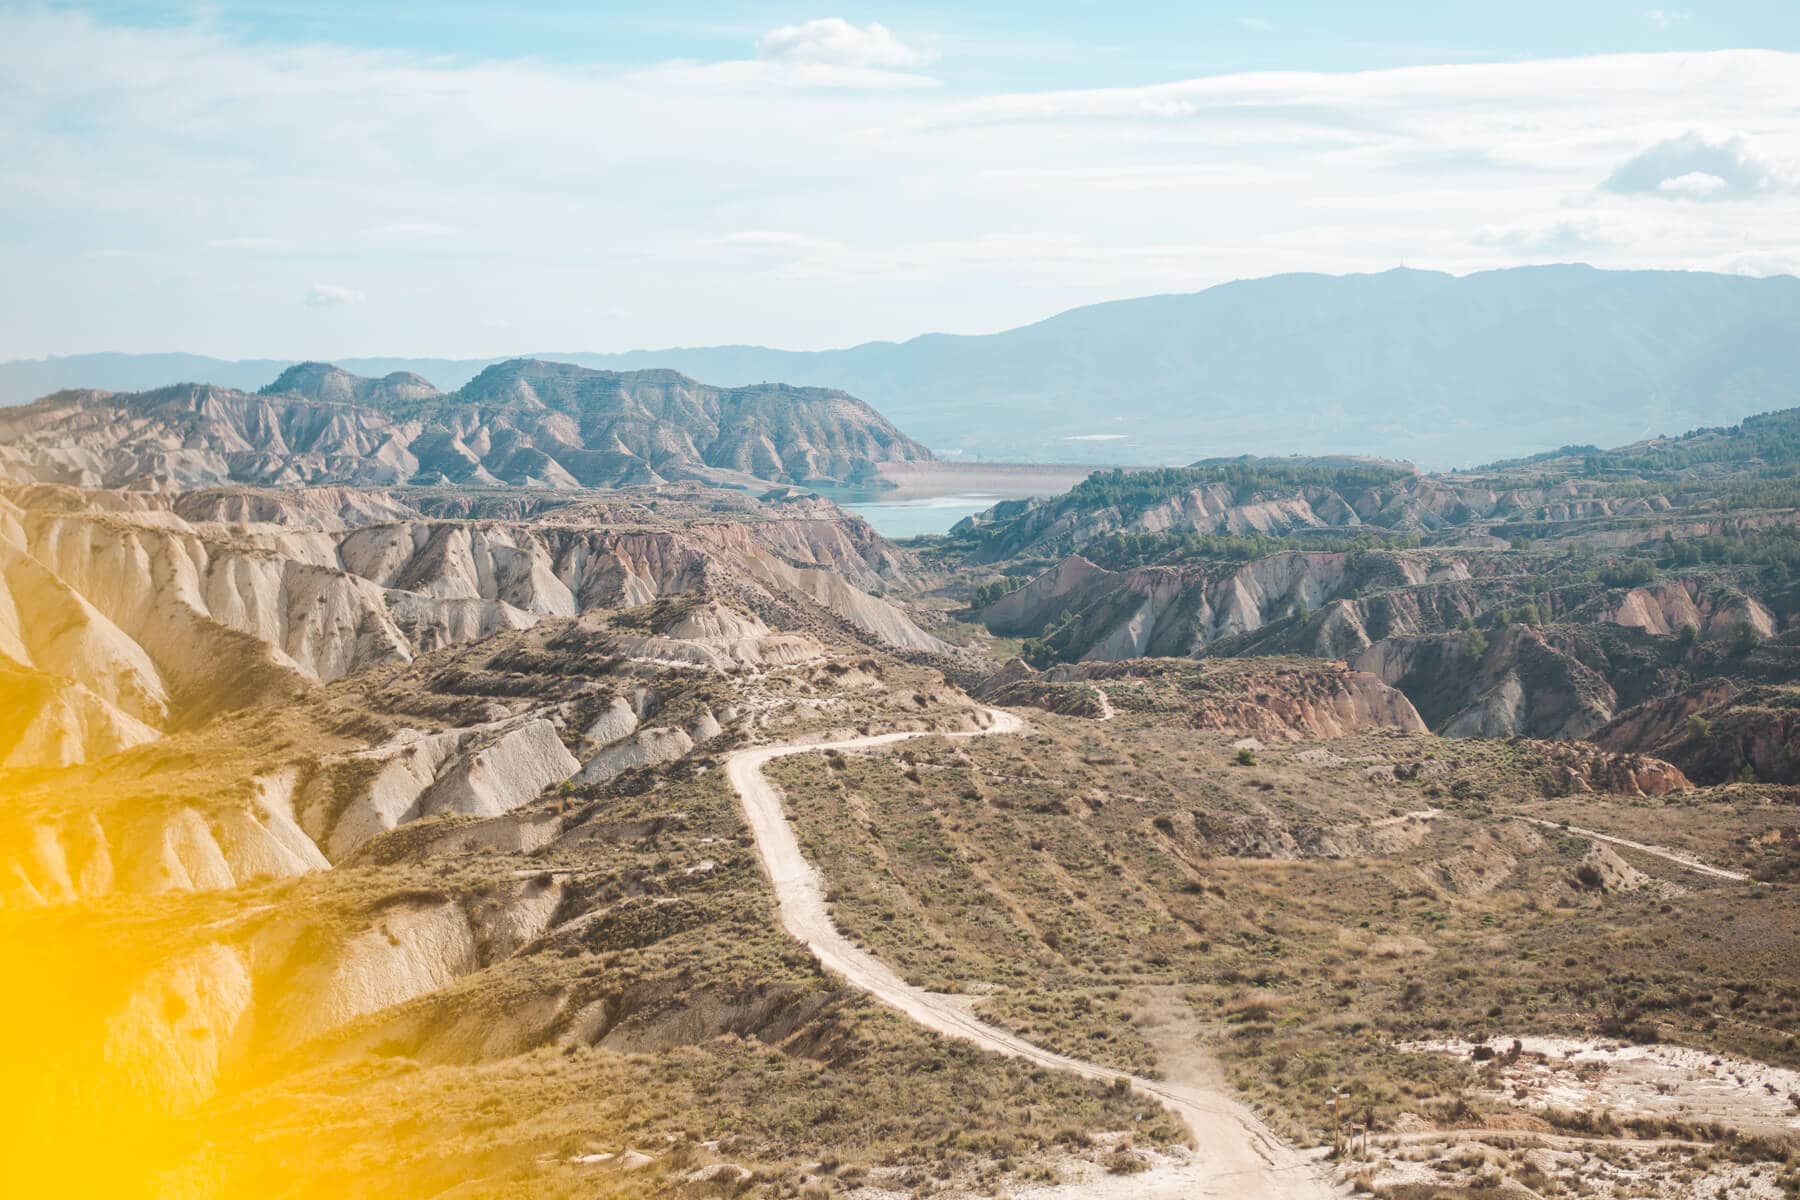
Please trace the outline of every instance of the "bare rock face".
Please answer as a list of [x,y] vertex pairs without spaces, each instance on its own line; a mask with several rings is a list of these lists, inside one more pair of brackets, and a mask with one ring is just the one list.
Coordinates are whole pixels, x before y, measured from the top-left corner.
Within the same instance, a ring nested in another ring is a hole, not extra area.
[[[1405,694],[1431,729],[1446,736],[1605,740],[1610,748],[1654,753],[1704,783],[1749,771],[1767,781],[1797,778],[1781,701],[1744,705],[1726,721],[1736,740],[1714,737],[1704,747],[1671,741],[1686,718],[1717,702],[1658,704],[1673,695],[1697,696],[1758,679],[1777,685],[1793,677],[1790,601],[1775,589],[1764,603],[1745,590],[1757,585],[1742,569],[1673,575],[1636,587],[1607,586],[1603,573],[1547,589],[1535,572],[1542,560],[1502,545],[1494,552],[1448,547],[1344,553],[1281,551],[1240,563],[1197,558],[1110,571],[1079,555],[1064,558],[976,614],[996,634],[1033,638],[1032,661],[1094,662],[1145,656],[1188,656],[1205,659],[1294,654],[1344,659]],[[1478,512],[1534,512],[1525,493],[1461,497]],[[1408,495],[1424,495],[1430,487],[1407,485]]]
[[15,906],[63,903],[121,892],[148,894],[236,888],[256,881],[287,878],[329,868],[330,863],[296,822],[289,806],[295,777],[287,773],[253,780],[249,803],[203,811],[187,805],[110,815],[104,823],[91,812],[33,824],[27,829],[0,836],[0,904]]
[[378,379],[364,378],[327,363],[307,362],[288,368],[272,383],[261,390],[260,394],[273,396],[290,395],[334,403],[388,405],[436,400],[442,394],[422,376],[409,372],[395,372]]
[[1666,761],[1646,755],[1613,753],[1586,742],[1521,739],[1520,744],[1543,758],[1551,767],[1551,776],[1546,782],[1546,790],[1555,795],[1590,792],[1646,796],[1660,796],[1692,790],[1694,785],[1679,768]]
[[167,961],[139,983],[106,1023],[105,1058],[116,1066],[118,1079],[127,1080],[172,1112],[188,1112],[213,1095],[219,1077],[241,1058],[254,1000],[254,982],[248,957],[238,948],[216,943],[205,945]]
[[1161,498],[1110,503],[1071,494],[1001,504],[958,525],[959,532],[978,536],[978,552],[983,561],[1065,555],[1104,534],[1288,535],[1313,530],[1375,529],[1395,533],[1447,533],[1467,526],[1481,543],[1478,523],[1498,519],[1538,522],[1652,515],[1672,508],[1665,496],[1617,497],[1590,494],[1591,486],[1571,482],[1497,489],[1490,481],[1419,475],[1399,467],[1389,471],[1348,472],[1339,486],[1308,485],[1270,480],[1249,489],[1210,479]]
[[1655,879],[1633,866],[1608,846],[1594,842],[1567,878],[1569,886],[1575,891],[1596,896],[1629,894],[1643,891],[1666,898],[1671,898],[1685,894],[1687,889],[1678,884]]
[[1739,686],[1728,680],[1718,680],[1639,704],[1623,712],[1592,736],[1592,741],[1613,751],[1647,753],[1671,744],[1686,732],[1689,719],[1725,703],[1740,692]]
[[442,988],[481,964],[476,932],[463,908],[452,899],[439,902],[398,906],[380,915],[373,927],[356,935],[301,968],[276,1004],[273,1025],[264,1037],[277,1047],[291,1047],[366,1014]]
[[593,746],[605,746],[622,739],[636,730],[640,721],[634,705],[623,697],[614,697],[600,714],[593,719],[584,732],[584,741]]
[[1355,666],[1371,671],[1412,697],[1428,723],[1446,736],[1578,738],[1590,736],[1613,718],[1619,704],[1615,690],[1595,664],[1596,654],[1579,633],[1513,625],[1475,644],[1463,633],[1384,639],[1355,658]]
[[1620,752],[1651,752],[1678,765],[1686,775],[1705,785],[1740,780],[1786,783],[1800,780],[1800,694],[1788,684],[1743,685],[1727,680],[1717,680],[1637,705],[1595,734],[1595,742]]
[[1686,627],[1702,636],[1722,638],[1731,634],[1736,626],[1743,625],[1761,639],[1774,635],[1777,623],[1767,608],[1754,598],[1729,590],[1707,588],[1695,579],[1669,579],[1626,591],[1617,601],[1607,618],[1614,623],[1663,636],[1679,634]]
[[[421,893],[373,907],[346,930],[301,919],[278,921],[242,938],[203,942],[166,960],[130,984],[104,1018],[101,1049],[114,1085],[138,1094],[108,1099],[148,1105],[160,1112],[185,1114],[214,1095],[224,1079],[259,1055],[279,1055],[330,1034],[357,1019],[451,985],[461,977],[513,953],[544,934],[563,896],[561,884],[541,877],[485,891],[479,898]],[[494,1031],[464,1020],[450,1032],[464,1052],[487,1042],[495,1056],[522,1051],[525,1045],[494,1045]],[[537,1026],[546,1025],[552,1012],[535,1014]]]
[[445,814],[497,816],[529,803],[546,789],[573,776],[582,765],[565,748],[554,724],[542,717],[530,717],[407,737],[329,763],[305,785],[299,803],[301,824],[334,861],[340,861],[375,836],[422,817]]
[[[659,631],[624,654],[724,670],[798,664],[819,657],[822,646],[807,630],[834,631],[919,653],[949,655],[952,649],[919,628],[902,608],[856,587],[849,576],[877,585],[906,562],[858,522],[805,513],[798,529],[750,501],[750,522],[657,521],[650,510],[596,512],[584,507],[509,520],[380,520],[389,505],[352,505],[336,495],[283,505],[263,494],[211,493],[232,514],[321,517],[318,526],[257,521],[232,525],[189,522],[171,505],[122,503],[133,495],[45,488],[15,492],[30,508],[0,495],[0,686],[0,763],[10,766],[70,765],[153,740],[173,725],[245,705],[289,697],[320,683],[557,617],[640,606],[668,597],[735,597],[728,622],[715,603],[710,627],[695,609],[693,628]],[[749,614],[757,606],[781,618],[781,633]]]
[[629,658],[723,672],[741,667],[758,668],[791,665],[815,660],[823,656],[823,648],[815,638],[804,634],[776,633],[753,613],[733,608],[714,599],[684,608],[672,620],[657,624],[647,636],[621,636],[614,642],[618,653]]
[[109,834],[91,812],[57,822],[38,822],[23,830],[10,830],[0,857],[0,906],[15,908],[61,903],[104,894],[114,889],[115,872]]
[[630,738],[610,746],[583,764],[579,780],[582,784],[598,784],[606,782],[627,770],[670,763],[685,756],[696,744],[688,731],[671,728],[645,728]]
[[441,771],[428,790],[418,798],[409,816],[445,813],[479,816],[497,816],[531,800],[548,787],[569,778],[580,765],[563,745],[553,723],[538,717],[510,729],[474,751],[462,754],[447,770]]
[[1294,653],[1347,658],[1388,637],[1433,633],[1453,628],[1482,611],[1481,589],[1494,588],[1504,593],[1515,584],[1476,582],[1474,571],[1492,567],[1465,552],[1424,551],[1351,553],[1290,551],[1266,555],[1247,562],[1209,562],[1108,571],[1077,555],[1062,560],[1023,588],[1003,596],[980,612],[981,621],[996,634],[1042,636],[1066,659],[1113,660],[1137,656]]
[[1312,673],[1279,671],[1244,681],[1249,693],[1247,700],[1222,700],[1205,703],[1195,715],[1195,725],[1229,731],[1245,730],[1256,735],[1294,739],[1341,736],[1367,728],[1391,728],[1409,732],[1424,732],[1426,727],[1407,697],[1370,674],[1352,671]]
[[0,671],[0,769],[72,765],[103,757],[158,739],[161,731],[139,720],[77,682],[44,674]]
[[950,646],[920,629],[902,609],[884,599],[859,590],[835,569],[799,566],[770,551],[747,526],[737,523],[698,525],[687,532],[710,558],[729,566],[768,592],[795,597],[832,615],[856,631],[895,649],[942,655],[951,654]]
[[128,715],[147,722],[158,722],[167,716],[169,697],[147,653],[69,584],[17,545],[0,542],[0,651],[19,664],[79,682],[91,693]]

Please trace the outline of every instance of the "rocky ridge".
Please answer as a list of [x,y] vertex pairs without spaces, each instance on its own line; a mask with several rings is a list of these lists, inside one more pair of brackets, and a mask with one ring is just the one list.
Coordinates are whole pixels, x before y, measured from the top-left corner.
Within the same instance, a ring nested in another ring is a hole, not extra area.
[[61,391],[22,408],[0,410],[0,478],[94,488],[189,489],[235,483],[275,486],[450,484],[476,488],[510,486],[560,490],[671,480],[824,482],[856,479],[878,462],[930,459],[929,452],[861,402],[842,392],[771,384],[717,389],[668,371],[606,372],[532,360],[514,360],[488,368],[456,393],[441,394],[413,375],[363,379],[321,364],[301,364],[256,395],[196,383],[125,395],[94,391]]

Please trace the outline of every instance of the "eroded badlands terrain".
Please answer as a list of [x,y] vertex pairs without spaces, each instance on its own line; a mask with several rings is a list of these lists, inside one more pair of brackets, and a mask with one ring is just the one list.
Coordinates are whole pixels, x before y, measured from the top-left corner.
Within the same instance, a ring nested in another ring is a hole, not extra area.
[[506,363],[448,399],[413,381],[297,367],[260,396],[199,388],[131,397],[63,393],[0,420],[0,944],[7,966],[0,1145],[21,1195],[260,1196],[1772,1196],[1800,1190],[1800,807],[1796,806],[1793,413],[1614,451],[1583,450],[1441,478],[1366,460],[1239,460],[1088,480],[1066,494],[1004,504],[944,537],[900,546],[794,484],[860,476],[924,451],[847,396]]

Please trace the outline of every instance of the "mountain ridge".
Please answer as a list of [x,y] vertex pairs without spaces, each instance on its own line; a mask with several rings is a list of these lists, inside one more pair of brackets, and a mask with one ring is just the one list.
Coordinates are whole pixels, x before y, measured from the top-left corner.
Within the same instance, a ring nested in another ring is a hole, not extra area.
[[[1017,328],[989,334],[933,333],[830,350],[792,351],[737,345],[598,353],[543,352],[536,358],[599,369],[665,368],[735,387],[773,380],[848,390],[937,450],[974,458],[1050,461],[1079,457],[1131,464],[1189,461],[1218,453],[1379,452],[1438,469],[1533,453],[1581,440],[1620,445],[1654,430],[1715,425],[1800,402],[1800,279],[1667,271],[1611,271],[1572,263],[1453,274],[1404,268],[1363,275],[1288,274],[1078,307]],[[72,384],[133,389],[183,373],[239,387],[259,385],[290,364],[268,359],[233,363],[190,356],[98,355],[0,364],[0,402],[17,402]],[[374,377],[405,369],[451,391],[503,359],[342,359],[339,365]]]
[[138,393],[66,389],[29,405],[0,411],[0,479],[82,486],[209,486],[228,483],[390,485],[444,483],[572,488],[696,478],[722,484],[840,482],[862,477],[878,462],[928,460],[931,453],[867,405],[841,391],[773,385],[718,389],[670,371],[608,372],[521,359],[493,365],[457,392],[446,394],[403,372],[369,380],[326,364],[299,364],[257,393],[190,382]]

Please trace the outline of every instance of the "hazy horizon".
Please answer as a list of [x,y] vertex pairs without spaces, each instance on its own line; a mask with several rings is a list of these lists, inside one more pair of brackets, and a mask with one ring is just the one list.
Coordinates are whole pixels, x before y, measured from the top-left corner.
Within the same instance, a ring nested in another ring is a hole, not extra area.
[[[140,349],[108,346],[62,353],[0,359],[0,363],[11,364],[113,356],[139,358],[166,356],[215,359],[223,362],[289,364],[312,361],[340,365],[347,362],[396,359],[432,360],[459,364],[525,358],[555,359],[561,356],[595,356],[618,357],[713,350],[763,350],[780,353],[815,354],[877,346],[897,346],[929,338],[978,338],[1035,326],[1079,310],[1135,301],[1198,295],[1222,287],[1290,277],[1358,278],[1407,271],[1442,274],[1457,278],[1505,271],[1550,268],[1588,268],[1622,273],[1729,274],[1695,267],[1607,268],[1575,259],[1458,271],[1444,271],[1401,264],[1366,271],[1332,272],[1300,270],[1222,280],[1203,288],[1112,297],[1040,314],[1015,324],[992,329],[960,329],[928,328],[890,338],[871,338],[859,342],[818,346],[796,346],[740,341],[669,343],[664,345],[523,347],[482,354],[442,354],[413,351],[403,346],[376,352],[333,355],[232,355],[181,345]],[[1758,275],[1753,278],[1800,278],[1799,270]]]

